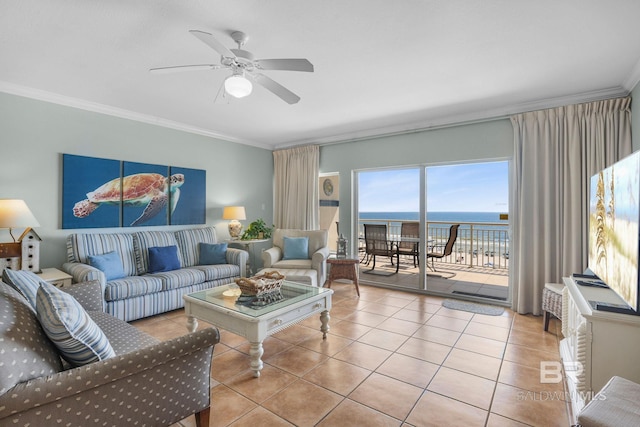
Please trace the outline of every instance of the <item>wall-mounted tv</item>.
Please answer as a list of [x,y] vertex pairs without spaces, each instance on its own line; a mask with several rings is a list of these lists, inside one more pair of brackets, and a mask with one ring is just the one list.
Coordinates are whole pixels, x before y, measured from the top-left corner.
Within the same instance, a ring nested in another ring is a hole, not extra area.
[[589,239],[588,268],[623,299],[630,308],[637,313],[639,308],[638,271],[640,236],[639,222],[640,218],[640,150],[601,171],[591,178],[590,187]]

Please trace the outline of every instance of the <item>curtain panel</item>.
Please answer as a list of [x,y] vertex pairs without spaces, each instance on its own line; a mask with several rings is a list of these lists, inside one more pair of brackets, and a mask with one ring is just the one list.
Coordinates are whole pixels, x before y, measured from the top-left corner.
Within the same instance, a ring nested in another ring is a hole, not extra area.
[[591,175],[632,153],[630,97],[574,105],[514,115],[510,118],[514,129],[514,161],[512,167],[510,206],[513,224],[510,253],[510,271],[512,287],[512,309],[520,313],[541,314],[542,291],[546,282],[557,283],[572,273],[584,271],[587,265],[589,184]]
[[286,228],[308,230],[314,230],[319,228],[319,146],[312,145],[274,151],[274,225],[278,228]]

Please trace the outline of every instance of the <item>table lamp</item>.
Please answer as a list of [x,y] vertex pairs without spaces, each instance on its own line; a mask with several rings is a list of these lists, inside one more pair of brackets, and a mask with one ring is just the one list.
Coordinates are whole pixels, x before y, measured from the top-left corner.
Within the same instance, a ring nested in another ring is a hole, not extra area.
[[13,241],[12,243],[0,243],[0,257],[5,258],[17,257],[21,256],[21,244],[16,242],[16,239],[12,232],[12,228],[26,228],[25,232],[27,232],[33,227],[38,227],[40,225],[24,201],[17,199],[0,199],[0,228],[8,228]]
[[242,230],[242,225],[238,220],[246,220],[246,215],[244,206],[229,206],[225,207],[224,206],[222,219],[230,220],[229,225],[228,223],[229,234],[232,239],[238,239]]

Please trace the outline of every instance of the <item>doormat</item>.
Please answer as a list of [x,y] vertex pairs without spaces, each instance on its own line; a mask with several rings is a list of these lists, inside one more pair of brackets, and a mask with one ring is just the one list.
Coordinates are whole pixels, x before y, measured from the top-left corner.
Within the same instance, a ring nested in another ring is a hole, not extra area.
[[499,316],[504,313],[504,307],[493,306],[458,300],[447,299],[442,302],[442,306],[451,309],[470,312],[486,315]]
[[[401,264],[398,268],[401,270],[406,270],[414,268],[412,265]],[[395,270],[397,266],[389,264],[386,264],[381,266],[384,268],[393,269]]]
[[478,293],[465,292],[461,291],[454,291],[456,290],[452,291],[453,294],[457,294],[469,296],[485,298],[497,300],[506,301],[507,298],[498,296],[486,295]]
[[[456,276],[456,272],[436,272],[434,273],[428,272],[425,274],[429,277],[437,278],[442,279],[450,279]],[[452,293],[456,293],[455,291]]]
[[377,270],[364,270],[366,271],[362,271],[362,273],[375,275],[382,276],[390,276],[396,274],[396,272],[395,271],[391,272]]

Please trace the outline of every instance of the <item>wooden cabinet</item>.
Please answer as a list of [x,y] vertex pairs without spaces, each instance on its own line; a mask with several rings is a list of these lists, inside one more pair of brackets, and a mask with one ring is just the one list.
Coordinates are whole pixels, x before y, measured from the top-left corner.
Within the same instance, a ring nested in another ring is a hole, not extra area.
[[562,329],[564,339],[559,343],[569,394],[573,407],[573,413],[577,414],[588,401],[615,375],[622,377],[635,382],[640,382],[640,316],[600,311],[594,309],[590,302],[622,303],[622,301],[612,290],[592,287],[579,286],[570,278],[564,278]]

